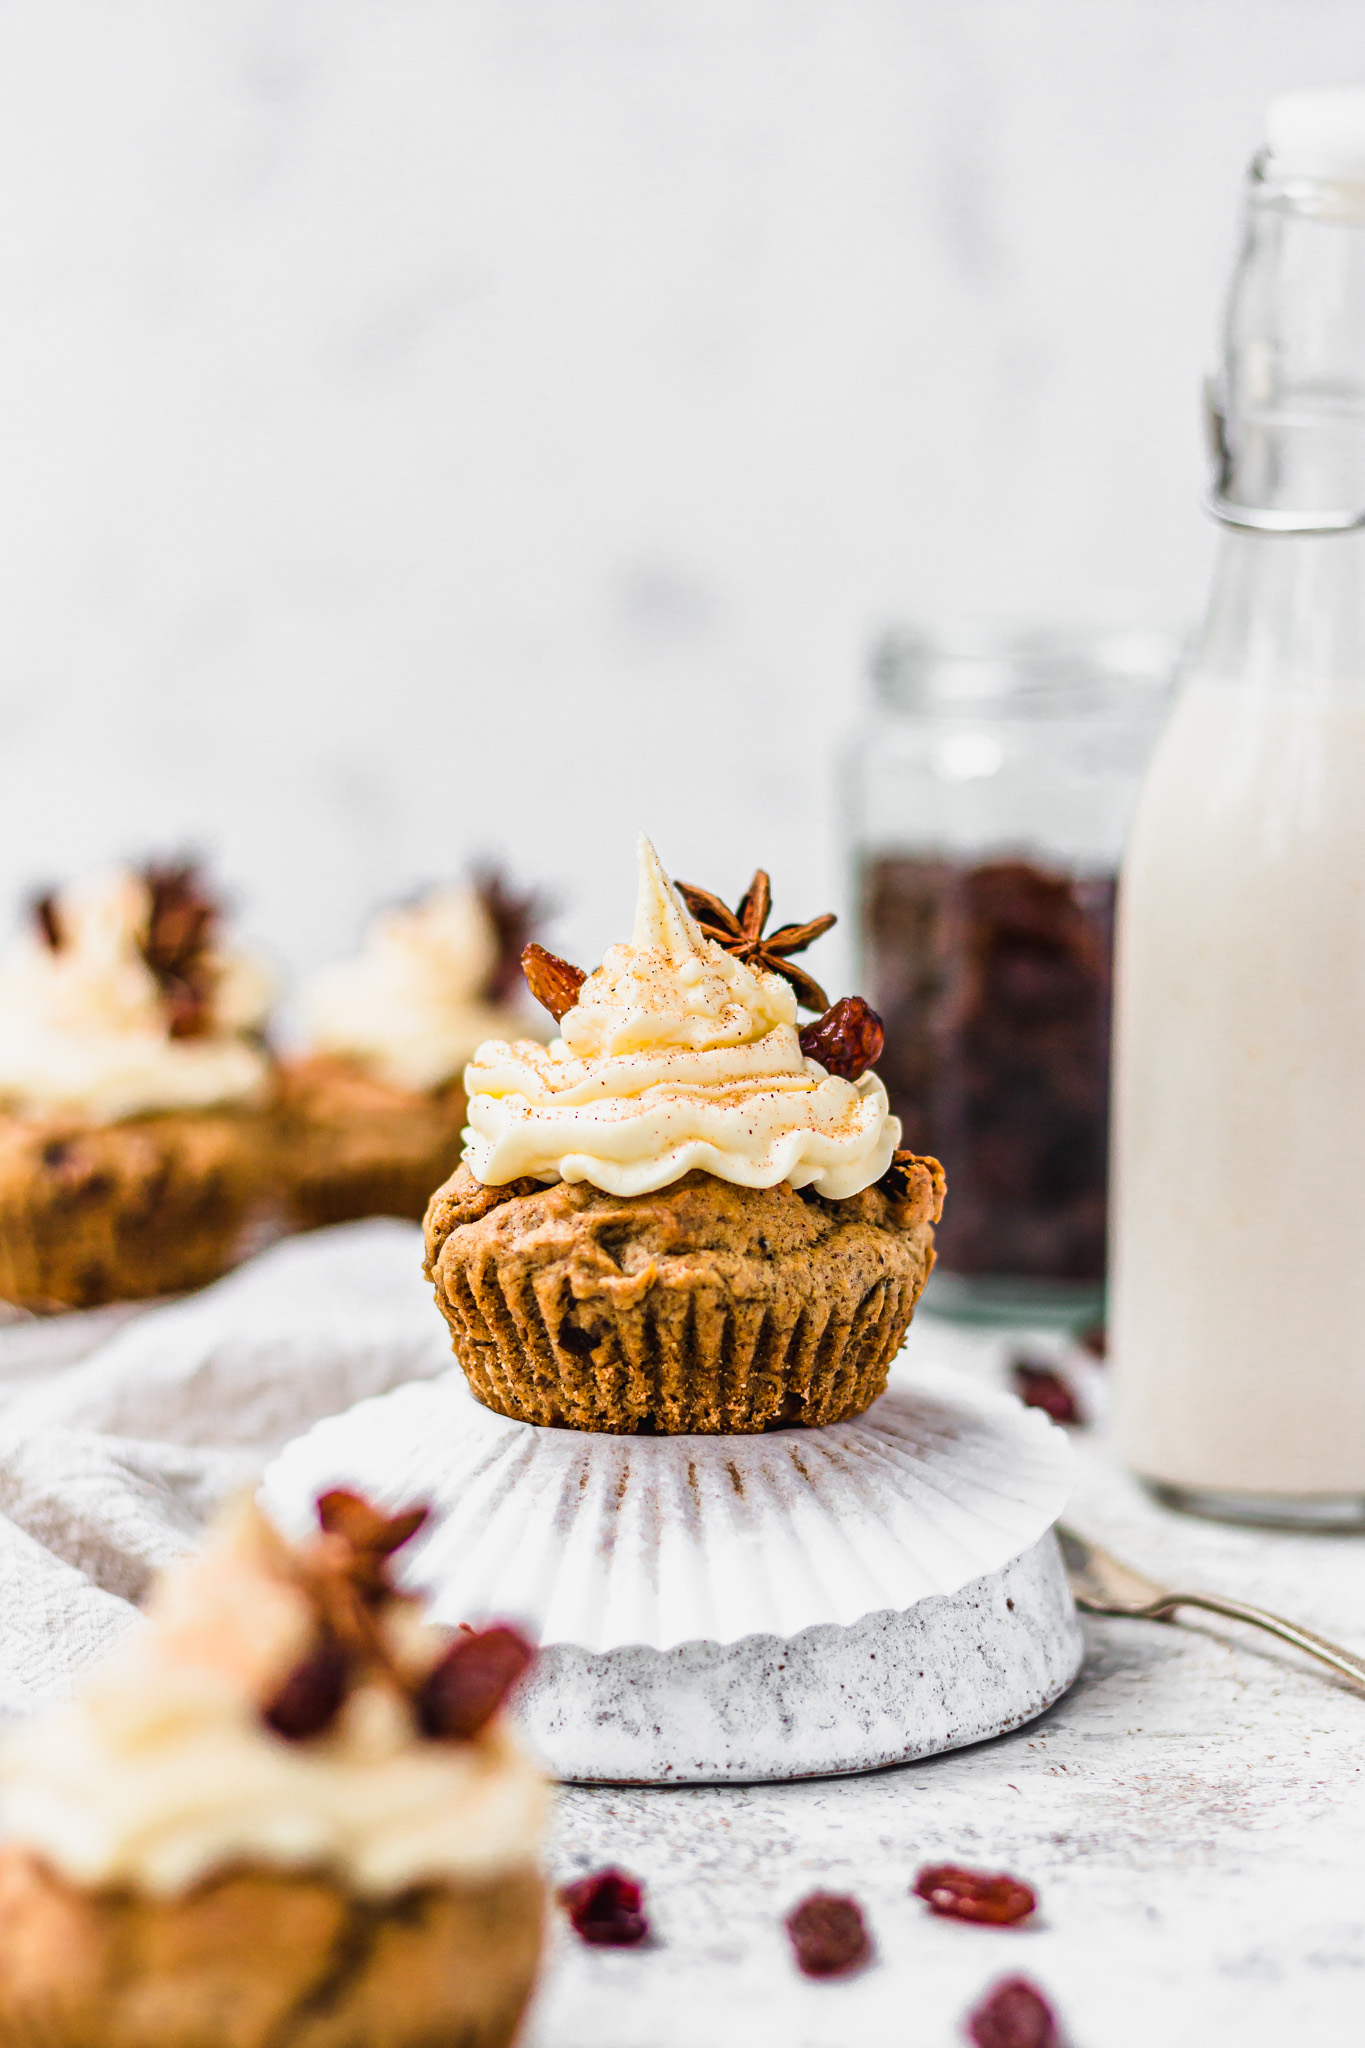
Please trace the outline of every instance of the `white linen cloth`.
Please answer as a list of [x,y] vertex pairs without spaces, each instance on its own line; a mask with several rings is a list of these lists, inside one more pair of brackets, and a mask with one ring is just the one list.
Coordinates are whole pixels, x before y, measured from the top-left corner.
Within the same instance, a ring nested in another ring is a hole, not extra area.
[[316,1420],[413,1379],[434,1377],[452,1366],[448,1334],[422,1273],[422,1237],[417,1226],[378,1218],[286,1239],[197,1296],[147,1309],[120,1308],[14,1324],[0,1330],[0,1722],[68,1695],[81,1671],[127,1629],[155,1571],[190,1546],[222,1500],[255,1482],[269,1456]]

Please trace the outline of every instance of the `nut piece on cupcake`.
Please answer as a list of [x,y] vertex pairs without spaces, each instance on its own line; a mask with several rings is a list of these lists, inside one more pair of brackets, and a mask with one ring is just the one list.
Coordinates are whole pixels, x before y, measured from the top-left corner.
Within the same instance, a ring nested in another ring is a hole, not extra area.
[[592,1430],[721,1433],[838,1421],[862,1413],[881,1392],[933,1260],[933,1226],[942,1211],[943,1177],[938,1163],[899,1151],[900,1126],[868,1061],[880,1046],[880,1026],[859,999],[846,999],[803,1035],[797,1009],[824,1006],[824,992],[791,957],[833,920],[784,927],[764,938],[770,893],[761,870],[736,913],[702,890],[679,890],[642,838],[635,933],[588,976],[531,948],[527,976],[557,1017],[560,1034],[548,1047],[525,1040],[482,1044],[466,1071],[470,1122],[461,1166],[433,1199],[426,1218],[427,1270],[473,1392],[490,1408],[528,1422]]
[[499,1705],[531,1654],[510,1628],[448,1636],[427,1627],[390,1580],[389,1557],[422,1523],[421,1511],[389,1518],[342,1490],[319,1500],[320,1534],[294,1548],[247,1502],[231,1513],[203,1554],[170,1570],[153,1599],[148,1620],[67,1704],[5,1736],[0,1758],[0,2040],[59,2048],[324,2048],[362,2041],[416,2048],[441,2040],[500,2048],[513,2037],[537,1969],[546,1896],[537,1861],[549,1794],[503,1724]]
[[222,945],[219,908],[193,864],[155,864],[104,874],[35,899],[23,928],[0,959],[0,1298],[31,1308],[85,1307],[188,1290],[216,1278],[240,1257],[272,1197],[271,1060],[260,1035],[269,997],[269,983],[255,963]]
[[306,1050],[282,1066],[281,1130],[290,1213],[298,1228],[312,1228],[381,1213],[421,1221],[430,1196],[458,1160],[466,1113],[463,1069],[482,1040],[537,1028],[525,1009],[520,959],[541,909],[533,897],[516,895],[491,871],[462,886],[439,889],[375,916],[359,955],[319,971],[303,986],[300,999]]

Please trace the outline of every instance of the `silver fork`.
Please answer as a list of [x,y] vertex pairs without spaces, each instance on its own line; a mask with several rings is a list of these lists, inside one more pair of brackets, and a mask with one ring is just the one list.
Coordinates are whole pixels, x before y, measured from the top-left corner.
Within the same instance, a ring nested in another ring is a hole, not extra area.
[[1092,1614],[1165,1621],[1173,1619],[1177,1608],[1190,1607],[1259,1627],[1355,1682],[1365,1687],[1365,1659],[1267,1610],[1223,1596],[1166,1589],[1062,1524],[1056,1528],[1077,1608]]

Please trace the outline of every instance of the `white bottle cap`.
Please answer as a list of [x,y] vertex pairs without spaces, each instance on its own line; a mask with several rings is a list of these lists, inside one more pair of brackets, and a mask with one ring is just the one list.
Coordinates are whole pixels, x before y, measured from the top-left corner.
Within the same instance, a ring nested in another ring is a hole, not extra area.
[[1270,104],[1266,119],[1266,137],[1274,169],[1281,175],[1323,178],[1351,183],[1365,182],[1365,89],[1300,90],[1279,96]]

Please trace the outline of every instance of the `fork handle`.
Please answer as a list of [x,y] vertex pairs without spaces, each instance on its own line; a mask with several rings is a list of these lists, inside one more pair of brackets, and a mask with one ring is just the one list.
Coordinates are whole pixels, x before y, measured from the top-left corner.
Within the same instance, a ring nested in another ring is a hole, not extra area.
[[1264,1630],[1358,1683],[1365,1684],[1365,1659],[1266,1610],[1231,1599],[1197,1593],[1172,1593],[1152,1602],[1146,1611],[1153,1619],[1170,1619],[1178,1607],[1194,1607],[1227,1618],[1244,1622]]

